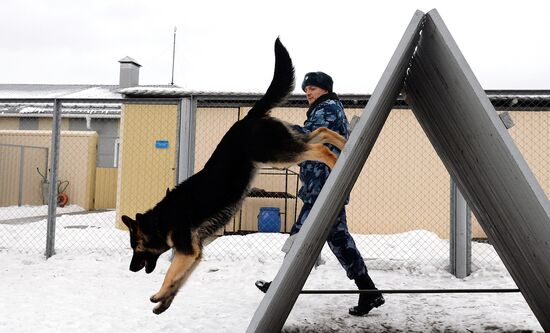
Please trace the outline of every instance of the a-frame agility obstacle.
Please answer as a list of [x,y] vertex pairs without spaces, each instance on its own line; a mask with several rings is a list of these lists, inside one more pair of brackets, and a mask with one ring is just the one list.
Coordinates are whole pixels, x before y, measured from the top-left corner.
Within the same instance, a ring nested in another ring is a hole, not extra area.
[[327,182],[276,276],[250,322],[247,332],[280,332],[320,252],[338,213],[351,190],[400,92],[405,94],[406,100],[451,176],[456,183],[503,262],[544,330],[550,333],[550,203],[506,129],[436,10],[425,13],[417,11],[414,15]]

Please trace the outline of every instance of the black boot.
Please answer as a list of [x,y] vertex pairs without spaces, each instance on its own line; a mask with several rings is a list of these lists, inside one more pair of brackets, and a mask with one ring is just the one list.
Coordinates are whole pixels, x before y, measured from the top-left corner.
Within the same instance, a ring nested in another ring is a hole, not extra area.
[[[375,293],[361,293],[359,297],[358,305],[353,307],[349,309],[349,314],[356,316],[363,316],[368,314],[373,308],[377,308],[385,303],[385,299],[379,291]],[[371,278],[367,275],[356,278],[355,282],[359,290],[377,290]]]
[[272,282],[267,282],[263,280],[257,280],[255,283],[256,287],[261,291],[264,293],[266,293],[268,290],[271,283]]

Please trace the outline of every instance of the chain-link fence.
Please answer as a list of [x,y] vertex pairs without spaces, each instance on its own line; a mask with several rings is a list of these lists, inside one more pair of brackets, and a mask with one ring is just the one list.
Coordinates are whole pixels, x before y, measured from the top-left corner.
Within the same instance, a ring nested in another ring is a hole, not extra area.
[[[451,178],[411,111],[403,101],[399,100],[390,114],[351,194],[351,200],[347,208],[348,224],[364,257],[368,259],[369,267],[380,268],[403,267],[417,262],[442,266],[449,265],[451,223],[450,219],[451,201]],[[222,258],[227,255],[245,257],[257,250],[259,244],[269,253],[276,253],[283,243],[264,232],[266,216],[263,212],[273,209],[280,214],[280,219],[276,221],[277,229],[282,232],[288,232],[301,208],[301,202],[296,196],[300,183],[295,183],[285,174],[267,176],[272,170],[265,169],[260,171],[253,185],[253,190],[246,199],[240,212],[225,230],[225,234],[249,234],[254,235],[240,244],[232,242],[210,249],[209,253]],[[546,192],[550,194],[549,171],[544,162],[550,136],[548,119],[550,108],[547,94],[538,96],[527,92],[505,95],[501,92],[488,92],[498,112],[508,111],[516,125],[509,131]],[[223,135],[232,124],[245,116],[253,101],[218,100],[198,100],[196,124],[196,151],[195,170],[200,170]],[[471,261],[473,270],[481,267],[497,265],[501,263],[493,247],[487,241],[486,236],[474,216],[471,228]],[[293,97],[286,106],[273,110],[272,115],[291,123],[302,124],[306,117],[307,103]],[[367,101],[358,96],[341,96],[349,119],[360,115]],[[322,256],[328,260],[336,260],[326,245]],[[294,166],[288,170],[293,175],[297,175],[299,168]]]
[[[126,232],[115,227],[115,218],[117,179],[116,157],[117,149],[115,142],[118,136],[121,101],[98,100],[94,101],[66,101],[60,104],[59,121],[53,116],[54,100],[8,100],[1,103],[4,115],[0,120],[0,250],[13,250],[32,253],[45,253],[48,243],[58,253],[79,253],[91,251],[125,251],[128,247],[128,237]],[[55,218],[48,208],[52,180],[55,172]],[[52,146],[52,132],[58,134],[58,145]],[[52,171],[52,159],[57,159],[56,169]]]
[[[119,223],[121,214],[131,215],[149,209],[180,179],[182,142],[191,143],[190,163],[195,172],[202,168],[226,131],[246,114],[259,95],[218,94],[193,96],[189,128],[181,128],[184,110],[180,99],[141,99],[81,101],[75,100],[61,102],[61,118],[57,123],[59,134],[58,153],[53,150],[51,132],[57,122],[51,118],[53,101],[6,101],[1,103],[26,110],[0,120],[0,251],[43,252],[47,241],[48,219],[47,198],[52,172],[52,159],[57,153],[58,161],[56,188],[59,192],[55,223],[55,252],[129,251],[128,234]],[[370,268],[402,267],[418,262],[440,266],[449,264],[450,211],[451,207],[449,175],[412,113],[403,100],[398,99],[355,185],[347,209],[348,225]],[[300,211],[298,166],[287,169],[264,168],[259,171],[241,209],[219,234],[225,236],[205,248],[205,257],[242,258],[257,255],[258,248],[277,259],[282,256],[280,249]],[[545,192],[550,194],[550,169],[547,154],[550,149],[550,95],[533,92],[489,92],[488,95],[499,113],[507,110],[515,124],[509,131]],[[472,217],[472,269],[501,262],[476,220]],[[273,110],[272,115],[294,124],[304,124],[308,104],[303,96],[294,96],[284,106]],[[342,99],[349,119],[360,116],[369,96],[343,95]],[[327,260],[335,260],[326,246],[322,256]]]
[[[449,263],[449,240],[450,181],[449,176],[414,116],[402,101],[398,101],[396,107],[391,113],[353,189],[350,202],[346,207],[349,227],[364,257],[369,259],[369,267],[398,267],[413,261],[432,263]],[[253,184],[253,190],[245,200],[242,209],[229,226],[229,234],[237,232],[244,234],[260,232],[265,224],[266,215],[261,213],[274,208],[280,215],[280,219],[275,218],[278,231],[289,232],[301,208],[301,201],[296,197],[300,184],[298,179],[299,167],[292,167],[289,171],[290,175],[283,173],[272,175],[273,171],[266,168],[260,171]],[[253,101],[230,101],[223,103],[217,100],[199,100],[197,109],[195,170],[201,168],[223,135],[232,124],[246,115]],[[261,232],[246,242],[262,242],[261,246],[243,246],[241,252],[235,249],[236,244],[216,248],[211,254],[222,257],[226,253],[239,254],[244,257],[251,254],[248,249],[264,248],[267,253],[278,253],[282,242],[270,241],[269,234]],[[285,106],[272,111],[273,116],[294,124],[303,124],[308,106],[305,99],[294,98]],[[342,96],[348,118],[360,116],[366,103],[364,97],[348,98]],[[326,245],[322,254],[327,261],[335,259]]]
[[[45,243],[45,231],[38,228],[28,228],[24,226],[30,221],[37,220],[36,216],[47,216],[47,210],[45,206],[48,195],[47,185],[40,173],[46,173],[48,165],[49,148],[20,144],[11,144],[1,143],[0,148],[0,181],[2,185],[0,189],[0,220],[4,220],[3,241],[0,245],[0,249],[12,249],[23,250],[28,249],[43,250]],[[43,240],[41,244],[30,240]]]

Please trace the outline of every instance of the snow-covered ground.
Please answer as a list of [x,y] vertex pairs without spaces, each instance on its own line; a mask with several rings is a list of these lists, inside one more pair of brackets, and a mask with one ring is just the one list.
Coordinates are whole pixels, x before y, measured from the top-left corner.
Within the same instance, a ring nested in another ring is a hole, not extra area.
[[[0,207],[0,220],[6,220],[17,219],[40,216],[47,216],[48,212],[48,205],[36,206],[31,206],[25,205],[23,206],[16,206]],[[81,212],[85,210],[77,205],[69,205],[62,208],[57,206],[57,214],[64,214],[68,213]]]
[[[44,205],[45,206],[18,206],[0,207],[0,220],[7,220],[26,217],[41,216],[48,215],[48,206]],[[69,205],[62,208],[57,206],[57,214],[64,214],[84,211],[84,208],[77,205]]]
[[[244,332],[263,296],[253,285],[256,279],[270,279],[276,275],[284,256],[279,250],[287,236],[279,234],[256,234],[245,236],[227,236],[220,238],[205,248],[204,259],[166,312],[158,316],[152,313],[153,304],[147,300],[160,286],[169,263],[167,254],[160,257],[156,270],[148,275],[143,272],[133,273],[128,270],[131,254],[127,233],[114,228],[114,212],[85,215],[67,215],[57,219],[56,255],[47,260],[42,255],[43,249],[22,252],[16,245],[34,242],[27,235],[44,234],[45,221],[25,224],[0,224],[0,332]],[[543,331],[520,293],[504,294],[386,294],[386,305],[372,311],[369,316],[358,318],[347,315],[347,309],[356,302],[357,295],[303,295],[299,297],[284,327],[284,332],[506,332]],[[476,268],[472,275],[464,279],[457,279],[446,271],[447,261],[435,259],[436,265],[414,260],[402,260],[408,256],[399,252],[407,246],[394,246],[391,256],[397,259],[393,265],[372,255],[377,249],[364,253],[373,279],[381,289],[483,288],[516,288],[515,284],[499,260]],[[304,289],[353,289],[353,284],[325,247],[326,263],[313,270]],[[436,243],[438,237],[423,230],[404,234],[388,236],[355,236],[359,243],[378,244],[386,251],[396,242],[413,242],[419,238],[433,237]],[[232,253],[236,243],[249,251],[246,257],[236,254],[219,260],[219,253]],[[491,247],[486,244],[474,244],[474,251],[479,247]],[[418,254],[425,257],[431,254],[428,250]]]

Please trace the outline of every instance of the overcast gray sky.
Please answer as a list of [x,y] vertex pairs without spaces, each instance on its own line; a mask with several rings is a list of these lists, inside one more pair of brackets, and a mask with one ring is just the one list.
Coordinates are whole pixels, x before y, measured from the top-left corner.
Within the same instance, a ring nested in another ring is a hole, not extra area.
[[426,12],[433,8],[437,9],[484,89],[550,89],[550,0],[494,1],[416,1],[410,0],[388,1],[301,1],[297,0],[259,1],[237,0],[218,1],[146,0],[101,0],[89,1],[67,0],[3,0],[0,9],[0,83],[103,84],[118,84],[119,60],[128,55],[141,63],[140,84],[170,84],[171,74],[173,29],[177,26],[175,84],[190,90],[260,92],[266,89],[273,72],[273,43],[278,34],[287,47],[295,64],[298,82],[307,71],[322,70],[332,75],[335,81],[335,92],[372,93],[379,79],[416,9]]

